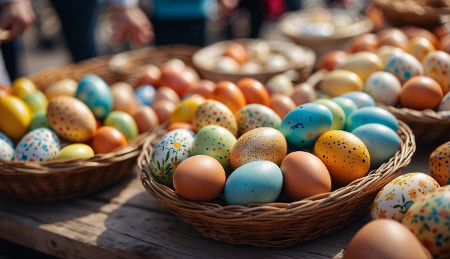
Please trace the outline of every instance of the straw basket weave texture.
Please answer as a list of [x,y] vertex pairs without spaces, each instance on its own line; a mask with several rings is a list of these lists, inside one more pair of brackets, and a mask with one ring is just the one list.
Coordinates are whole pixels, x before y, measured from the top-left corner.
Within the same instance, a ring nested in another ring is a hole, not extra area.
[[[318,195],[302,200],[290,203],[282,202],[263,204],[251,204],[247,206],[226,205],[222,196],[216,203],[208,202],[196,202],[187,200],[178,195],[174,190],[157,182],[149,170],[148,164],[152,151],[152,142],[158,139],[149,140],[144,144],[143,151],[138,159],[138,165],[142,182],[147,191],[157,200],[181,219],[191,224],[207,237],[220,241],[235,244],[246,244],[258,246],[279,247],[287,247],[305,241],[328,235],[339,230],[368,211],[375,196],[382,187],[397,176],[403,168],[407,166],[415,150],[414,136],[408,126],[399,120],[398,133],[401,139],[401,147],[392,158],[377,169],[371,171],[364,177],[354,181],[348,185],[328,193]],[[160,137],[165,132],[159,132]]]
[[[59,161],[47,161],[42,163],[0,160],[0,190],[13,197],[29,201],[45,201],[58,200],[79,197],[99,190],[117,182],[130,173],[136,164],[136,160],[145,141],[154,139],[156,136],[153,131],[141,134],[124,148],[108,154],[97,154],[93,157],[86,159],[75,159]],[[111,70],[111,56],[95,58],[82,62],[42,71],[29,77],[37,86],[41,90],[56,81],[69,78],[77,80],[87,74],[95,74],[101,77],[109,84],[121,81],[133,84],[137,76],[135,72],[142,66],[149,64],[161,65],[172,58],[178,58],[191,65],[191,56],[197,48],[183,45],[175,45],[158,48],[147,48],[122,53],[128,58],[115,70]]]
[[[316,59],[314,52],[310,49],[287,42],[271,41],[267,41],[256,39],[241,39],[233,41],[224,41],[213,44],[197,51],[192,57],[194,65],[202,77],[216,82],[224,80],[235,82],[242,78],[250,77],[259,81],[265,83],[272,77],[290,70],[295,70],[298,74],[298,82],[303,82],[309,77]],[[272,53],[280,54],[288,58],[288,63],[286,67],[273,69],[263,68],[261,72],[255,73],[233,72],[223,72],[214,68],[215,62],[224,53],[227,45],[232,42],[237,42],[247,47],[258,42],[266,42],[269,46]]]

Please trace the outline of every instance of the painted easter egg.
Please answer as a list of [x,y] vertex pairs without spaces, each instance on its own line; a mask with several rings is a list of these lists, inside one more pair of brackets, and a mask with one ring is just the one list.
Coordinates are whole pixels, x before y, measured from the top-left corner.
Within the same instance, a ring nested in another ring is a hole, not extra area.
[[97,75],[89,74],[82,78],[79,82],[75,97],[79,99],[87,105],[91,110],[96,118],[101,119],[105,118],[112,109],[113,105],[113,98],[110,90],[108,86],[104,80]]
[[432,78],[438,82],[441,87],[444,94],[446,94],[450,89],[450,75],[449,71],[450,67],[450,55],[443,51],[433,51],[428,53],[424,60],[423,59],[424,75]]
[[281,118],[271,109],[266,106],[259,104],[250,104],[245,106],[236,114],[236,118],[238,126],[239,134],[243,134],[253,129],[260,127],[267,127],[278,128],[281,122]]
[[450,141],[449,141],[437,147],[430,155],[429,160],[429,167],[432,177],[442,186],[450,184]]
[[401,89],[401,85],[399,81],[395,76],[390,73],[383,71],[379,71],[370,75],[366,81],[364,87],[364,91],[370,95],[375,101],[383,103],[387,105],[395,106],[398,102],[399,96]]
[[217,125],[225,128],[231,132],[236,137],[238,133],[238,129],[236,119],[233,113],[223,104],[217,101],[213,100],[205,100],[196,110],[193,117],[192,122],[196,131],[198,131],[202,128],[208,125]]
[[14,155],[14,150],[11,145],[4,140],[2,139],[0,139],[0,160],[4,160],[8,161],[12,160],[12,159]]
[[388,60],[384,68],[384,71],[389,72],[396,76],[402,84],[414,76],[418,76],[423,74],[423,67],[421,63],[413,56],[409,53],[403,52],[403,53],[392,55]]
[[38,128],[27,133],[19,142],[16,147],[13,160],[19,161],[41,162],[45,161],[52,160],[58,155],[60,147],[60,142],[58,136],[51,130],[47,128]]

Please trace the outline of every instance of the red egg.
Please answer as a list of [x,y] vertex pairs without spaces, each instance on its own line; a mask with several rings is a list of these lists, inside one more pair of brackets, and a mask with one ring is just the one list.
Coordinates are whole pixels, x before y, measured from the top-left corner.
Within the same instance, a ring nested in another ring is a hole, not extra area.
[[113,127],[107,126],[103,126],[98,129],[95,134],[92,140],[92,147],[95,153],[109,153],[119,148],[127,147],[127,142],[125,137],[120,131]]
[[158,83],[161,77],[161,70],[157,67],[154,65],[147,65],[141,73],[136,82],[135,87],[136,88],[143,85],[150,85],[156,87],[158,87]]
[[265,86],[262,83],[255,79],[251,78],[243,78],[236,82],[237,87],[241,90],[245,97],[246,101],[247,104],[256,103],[268,106],[270,101],[269,93]]
[[351,53],[354,53],[362,51],[373,51],[377,49],[379,45],[379,39],[378,35],[370,33],[366,33],[357,37],[352,40],[351,45],[349,49]]
[[282,119],[292,110],[296,107],[296,106],[293,100],[289,97],[285,95],[281,94],[276,94],[271,97],[269,107],[277,113],[280,117]]
[[347,59],[348,55],[345,51],[339,50],[335,50],[327,53],[320,57],[317,61],[316,65],[316,69],[325,69],[329,71],[331,71],[335,69],[339,66]]
[[222,81],[217,83],[214,92],[214,99],[226,105],[230,109],[233,114],[236,114],[240,109],[246,105],[246,101],[244,95],[240,89],[233,83],[229,81]]

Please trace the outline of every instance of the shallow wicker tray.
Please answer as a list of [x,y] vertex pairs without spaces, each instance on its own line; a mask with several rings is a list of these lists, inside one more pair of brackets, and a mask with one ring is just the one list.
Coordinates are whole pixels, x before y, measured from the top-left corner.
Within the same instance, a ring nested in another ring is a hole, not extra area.
[[[154,139],[156,135],[153,131],[141,134],[125,148],[108,154],[98,154],[88,159],[77,159],[57,161],[49,161],[41,163],[0,160],[0,190],[9,195],[16,198],[29,201],[45,201],[58,200],[79,197],[100,190],[117,182],[133,171],[138,156],[145,141]],[[146,48],[123,53],[127,58],[117,70],[111,70],[110,60],[114,57],[110,56],[95,58],[75,64],[45,70],[29,77],[41,91],[50,84],[59,80],[69,78],[77,80],[87,74],[95,74],[101,77],[109,84],[122,81],[132,84],[136,81],[138,69],[144,65],[149,64],[161,65],[166,61],[172,58],[178,58],[190,64],[192,55],[197,48],[184,45],[176,45],[154,48]]]
[[230,73],[222,72],[215,69],[213,63],[217,58],[223,54],[227,45],[232,42],[238,42],[244,45],[244,46],[264,40],[256,39],[240,39],[232,41],[222,41],[201,49],[196,52],[192,57],[194,66],[199,72],[202,77],[216,82],[224,80],[235,82],[244,77],[251,77],[265,84],[271,77],[289,70],[295,70],[298,74],[298,82],[304,82],[309,76],[315,63],[316,57],[314,53],[311,49],[296,45],[288,42],[274,41],[266,41],[269,45],[272,52],[284,55],[284,56],[299,57],[294,60],[290,60],[285,68],[279,69],[264,69],[257,73],[244,73],[240,72]]
[[[171,189],[157,182],[149,170],[148,163],[152,150],[152,139],[146,142],[138,159],[138,165],[142,182],[147,191],[157,200],[184,221],[190,223],[205,236],[220,241],[235,244],[246,244],[258,246],[279,247],[287,247],[305,241],[310,240],[336,232],[368,211],[378,191],[386,184],[397,176],[403,168],[408,165],[415,150],[414,136],[408,126],[399,120],[398,133],[401,139],[401,147],[392,158],[377,169],[371,171],[364,177],[354,181],[347,186],[338,189],[331,192],[318,195],[302,200],[290,203],[282,202],[263,204],[252,204],[247,206],[231,205],[225,205],[223,197],[217,203],[205,202],[195,202],[184,199]],[[165,132],[159,132],[160,137]]]

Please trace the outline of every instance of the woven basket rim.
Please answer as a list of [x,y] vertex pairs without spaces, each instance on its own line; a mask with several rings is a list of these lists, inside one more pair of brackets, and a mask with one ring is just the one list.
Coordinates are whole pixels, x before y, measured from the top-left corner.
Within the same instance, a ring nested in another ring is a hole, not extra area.
[[395,106],[386,105],[382,103],[377,103],[377,105],[389,111],[395,115],[400,115],[409,117],[410,119],[414,119],[415,121],[419,121],[427,123],[433,123],[446,124],[444,125],[450,124],[450,112],[437,112],[433,110],[429,109],[423,110],[416,110],[408,108],[394,107]]
[[[401,138],[401,147],[389,161],[384,163],[379,168],[369,171],[367,175],[333,191],[317,195],[301,200],[288,203],[279,202],[260,204],[251,204],[247,206],[235,205],[227,205],[223,206],[219,204],[210,202],[200,202],[187,200],[179,195],[172,189],[162,184],[158,183],[149,171],[147,162],[144,158],[146,153],[152,144],[150,140],[144,144],[143,151],[138,158],[138,166],[142,183],[149,193],[153,195],[150,189],[154,189],[165,195],[166,202],[175,203],[180,202],[178,210],[185,210],[194,211],[203,217],[214,217],[215,214],[228,215],[227,220],[239,219],[245,217],[258,217],[289,213],[293,215],[307,209],[312,209],[317,206],[330,206],[338,202],[345,202],[346,197],[351,197],[357,195],[363,196],[367,189],[374,187],[380,187],[378,181],[384,177],[388,177],[392,174],[402,169],[408,165],[414,152],[416,147],[413,133],[406,123],[399,120],[399,126],[398,133],[406,139]],[[253,215],[261,210],[265,213],[259,215]]]

